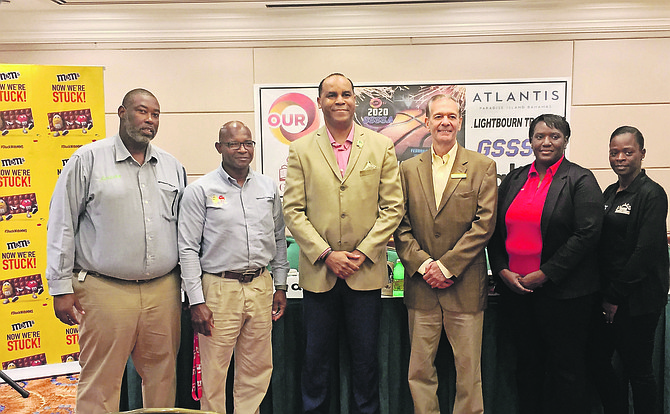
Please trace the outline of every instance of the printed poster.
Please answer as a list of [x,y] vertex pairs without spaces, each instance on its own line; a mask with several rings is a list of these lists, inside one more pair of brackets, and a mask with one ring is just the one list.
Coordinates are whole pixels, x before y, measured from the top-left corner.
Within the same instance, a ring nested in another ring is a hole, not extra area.
[[[398,160],[403,161],[429,149],[431,144],[430,134],[425,125],[425,106],[429,99],[436,94],[452,95],[460,104],[463,118],[462,128],[457,138],[461,145],[490,157],[497,162],[498,174],[502,177],[513,168],[530,163],[534,158],[528,139],[528,127],[533,118],[541,114],[552,113],[568,117],[570,84],[567,79],[530,81],[450,82],[385,85],[381,84],[356,86],[355,90],[357,107],[354,121],[388,137],[394,142]],[[323,125],[322,115],[317,104],[317,87],[298,85],[257,85],[255,89],[256,95],[256,130],[260,136],[261,171],[277,181],[283,194],[289,143],[309,134]]]
[[78,328],[65,325],[56,318],[44,273],[46,266],[46,228],[52,191],[64,164],[78,147],[105,137],[103,81],[103,69],[99,67],[80,67],[0,64],[0,250],[1,260],[0,329],[4,342],[0,349],[0,366],[1,370],[24,369],[77,361],[79,356],[78,339]]

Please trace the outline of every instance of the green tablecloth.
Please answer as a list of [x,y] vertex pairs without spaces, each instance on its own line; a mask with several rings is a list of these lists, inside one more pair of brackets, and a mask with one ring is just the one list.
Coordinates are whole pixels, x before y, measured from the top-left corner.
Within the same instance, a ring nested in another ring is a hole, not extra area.
[[[304,335],[302,325],[302,307],[300,299],[290,299],[284,317],[273,325],[273,347],[274,371],[270,388],[260,410],[264,414],[295,414],[300,412],[300,372],[304,350]],[[385,298],[382,302],[382,322],[379,348],[381,413],[386,414],[409,414],[413,412],[411,398],[407,382],[407,372],[409,353],[409,341],[406,310],[401,298]],[[482,358],[483,388],[486,414],[516,414],[516,406],[511,338],[500,322],[496,297],[490,299],[485,315]],[[189,312],[184,311],[182,321],[182,341],[178,364],[178,408],[198,408],[199,404],[191,399],[192,332],[189,320]],[[451,350],[443,332],[436,362],[440,384],[438,392],[442,412],[451,412],[455,390],[455,374]],[[670,412],[668,402],[670,395],[670,356],[664,352],[665,344],[670,342],[670,330],[666,329],[670,308],[666,308],[666,313],[658,326],[654,362],[663,400],[664,412]],[[340,363],[337,371],[333,373],[331,413],[347,414],[350,395],[348,352],[342,340],[340,346]],[[128,370],[127,383],[121,409],[133,409],[141,407],[140,379],[132,368]],[[593,413],[600,413],[599,408],[593,398]],[[232,391],[232,381],[228,381],[229,396]],[[232,367],[228,378],[233,376]],[[230,396],[228,403],[233,404]],[[232,404],[228,411],[232,413]]]

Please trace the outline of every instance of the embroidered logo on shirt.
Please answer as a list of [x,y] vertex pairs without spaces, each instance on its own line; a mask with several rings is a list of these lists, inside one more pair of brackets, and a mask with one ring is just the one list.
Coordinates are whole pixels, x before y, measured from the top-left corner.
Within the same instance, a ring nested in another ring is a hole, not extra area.
[[226,201],[224,196],[222,195],[212,195],[211,197],[212,203],[216,204],[225,203]]
[[104,181],[113,179],[117,179],[121,178],[121,175],[119,174],[116,175],[100,177],[100,181]]
[[624,203],[624,204],[617,206],[615,210],[615,214],[621,214],[630,215],[631,207],[631,205],[627,203]]

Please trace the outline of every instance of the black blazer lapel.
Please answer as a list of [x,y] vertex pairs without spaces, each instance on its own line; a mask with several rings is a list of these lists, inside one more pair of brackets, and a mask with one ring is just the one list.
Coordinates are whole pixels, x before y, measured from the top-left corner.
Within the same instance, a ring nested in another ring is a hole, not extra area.
[[547,232],[550,221],[552,217],[560,195],[567,182],[567,179],[571,163],[566,159],[563,160],[551,182],[543,209],[541,221],[541,230],[543,241],[547,236]]

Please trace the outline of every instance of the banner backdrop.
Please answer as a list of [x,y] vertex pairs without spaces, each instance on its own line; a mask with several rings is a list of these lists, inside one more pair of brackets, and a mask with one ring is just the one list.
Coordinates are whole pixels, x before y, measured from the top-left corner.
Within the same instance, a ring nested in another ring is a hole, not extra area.
[[1,369],[7,370],[78,361],[78,328],[64,325],[55,316],[44,273],[46,265],[46,228],[50,198],[60,170],[77,147],[105,137],[104,113],[103,72],[102,67],[83,67],[0,64],[0,249],[1,259],[0,332],[6,343],[0,347]]
[[[465,147],[488,156],[496,161],[499,175],[504,175],[514,168],[532,162],[533,155],[528,139],[528,127],[533,118],[541,114],[550,113],[568,116],[567,110],[570,100],[570,87],[568,79],[530,81],[453,82],[394,85],[367,85],[355,87],[357,109],[354,122],[386,135],[394,142],[399,161],[405,160],[430,148],[431,142],[430,134],[424,123],[426,102],[435,94],[445,94],[453,96],[461,105],[463,125],[457,139]],[[256,85],[255,89],[256,95],[256,130],[260,135],[262,172],[276,179],[283,194],[289,143],[318,129],[323,123],[322,115],[317,104],[317,88],[313,86],[293,85]]]

